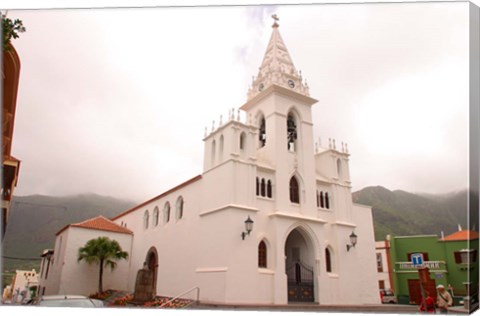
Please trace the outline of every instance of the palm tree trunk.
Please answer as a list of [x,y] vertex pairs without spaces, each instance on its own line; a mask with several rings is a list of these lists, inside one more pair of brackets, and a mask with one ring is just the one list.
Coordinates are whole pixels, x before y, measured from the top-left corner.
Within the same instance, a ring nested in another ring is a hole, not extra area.
[[98,292],[101,293],[103,292],[103,275],[104,263],[102,259],[100,261],[99,277]]

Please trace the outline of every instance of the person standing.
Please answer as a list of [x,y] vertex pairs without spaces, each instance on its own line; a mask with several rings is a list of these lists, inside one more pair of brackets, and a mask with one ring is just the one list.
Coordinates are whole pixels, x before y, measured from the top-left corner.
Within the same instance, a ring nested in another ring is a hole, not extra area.
[[422,300],[420,304],[419,311],[425,313],[435,313],[435,302],[428,291],[425,291],[425,298],[422,297]]
[[441,284],[437,286],[437,291],[438,291],[437,295],[437,299],[436,303],[440,313],[445,314],[448,312],[448,307],[452,306],[453,305],[453,301],[452,297],[449,292],[445,290],[445,287]]

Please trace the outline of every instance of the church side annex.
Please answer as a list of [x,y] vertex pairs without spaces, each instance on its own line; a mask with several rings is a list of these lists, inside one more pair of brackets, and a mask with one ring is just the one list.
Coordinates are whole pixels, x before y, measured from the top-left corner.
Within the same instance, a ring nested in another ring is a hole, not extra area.
[[[290,302],[312,302],[320,304],[379,304],[374,235],[371,208],[352,203],[348,147],[331,141],[327,149],[314,146],[311,107],[318,102],[310,96],[308,86],[294,65],[279,31],[278,17],[274,16],[272,33],[261,65],[241,109],[246,119],[241,121],[233,109],[226,119],[210,131],[204,131],[204,172],[190,180],[111,219],[99,218],[68,226],[57,233],[55,248],[48,262],[50,271],[47,279],[43,273],[40,283],[43,294],[90,294],[96,291],[97,268],[77,262],[77,249],[89,239],[105,236],[116,239],[130,255],[129,259],[118,263],[118,268],[105,276],[104,287],[133,292],[136,286],[137,274],[144,267],[153,273],[151,288],[154,295],[173,297],[193,287],[200,287],[200,301],[227,304],[286,304]],[[359,242],[351,243],[356,235]]]

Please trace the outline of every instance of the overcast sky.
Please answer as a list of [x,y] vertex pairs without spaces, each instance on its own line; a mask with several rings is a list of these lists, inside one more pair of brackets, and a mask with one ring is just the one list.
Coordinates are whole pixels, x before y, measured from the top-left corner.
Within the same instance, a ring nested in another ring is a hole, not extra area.
[[256,76],[271,33],[272,13],[279,15],[280,32],[296,67],[308,81],[311,96],[319,101],[313,108],[315,138],[327,146],[329,137],[348,144],[353,191],[372,185],[415,192],[443,193],[466,188],[468,179],[468,3],[438,3],[338,4],[168,8],[130,8],[9,11],[8,17],[21,19],[28,30],[13,42],[22,60],[12,154],[22,161],[16,195],[42,194],[63,195],[90,192],[141,201],[151,198],[180,183],[202,173],[204,129],[244,103],[252,75]]

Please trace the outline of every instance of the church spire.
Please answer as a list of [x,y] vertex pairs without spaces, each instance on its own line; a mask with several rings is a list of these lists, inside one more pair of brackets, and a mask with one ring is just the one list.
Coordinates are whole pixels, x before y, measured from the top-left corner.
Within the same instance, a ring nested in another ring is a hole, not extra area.
[[257,77],[252,79],[252,85],[248,92],[248,101],[270,86],[275,85],[281,86],[309,97],[309,92],[308,85],[304,83],[301,73],[296,70],[278,29],[280,24],[276,23],[280,20],[275,13],[272,17],[274,20],[272,33],[261,65]]

